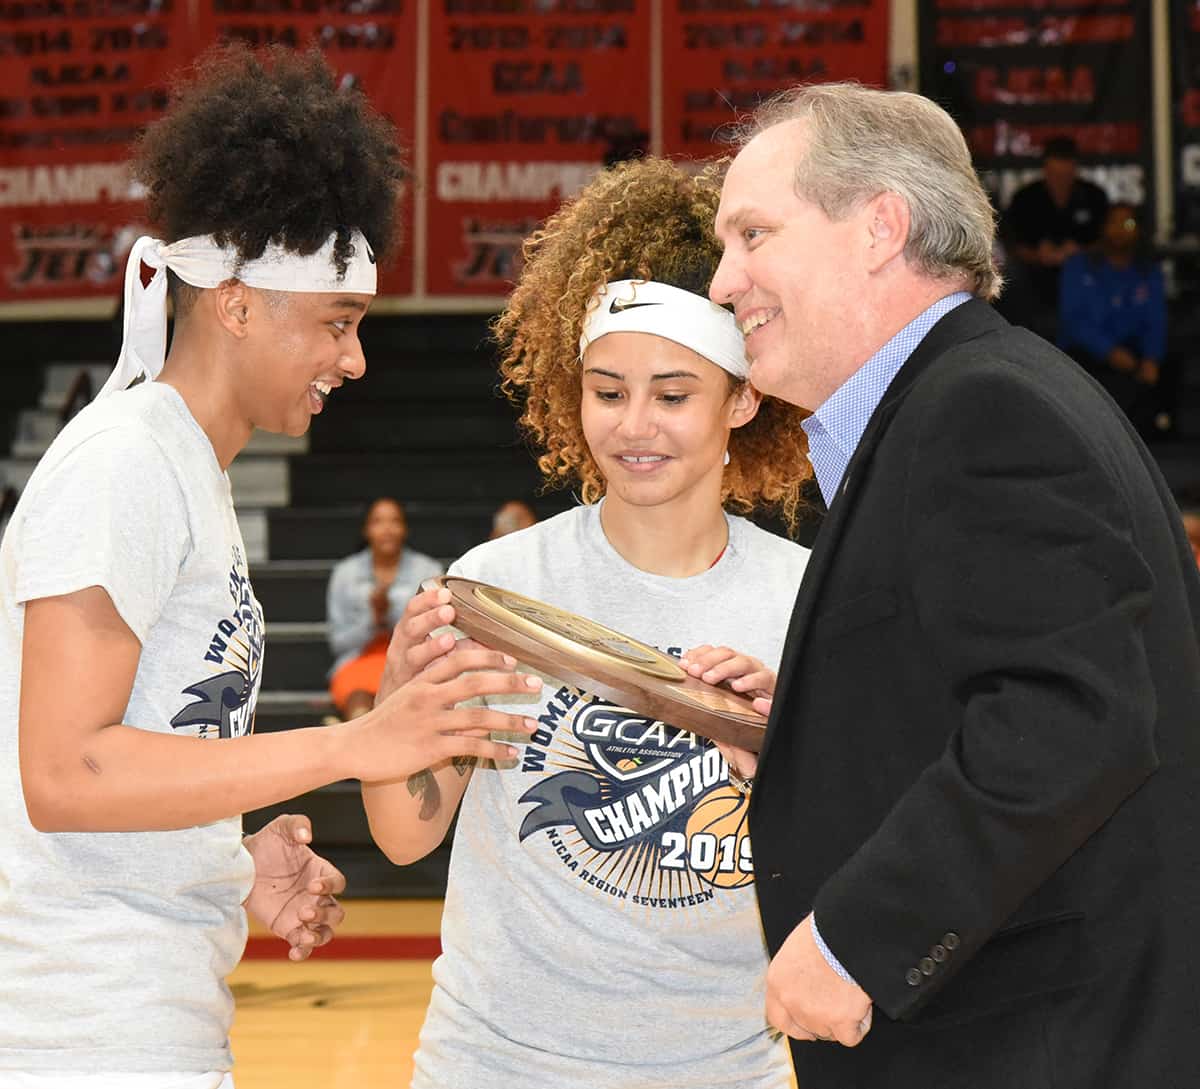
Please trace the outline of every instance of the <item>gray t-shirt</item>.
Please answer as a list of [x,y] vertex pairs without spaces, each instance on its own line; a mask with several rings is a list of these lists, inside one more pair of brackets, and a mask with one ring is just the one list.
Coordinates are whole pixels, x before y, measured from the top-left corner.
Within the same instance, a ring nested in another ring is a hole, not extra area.
[[[771,1041],[764,1017],[766,954],[755,902],[746,800],[728,785],[726,764],[714,746],[690,733],[612,706],[557,680],[548,679],[539,699],[504,704],[542,723],[511,769],[476,769],[465,795],[455,836],[434,991],[415,1061],[414,1088],[471,1089],[487,1086],[653,1089],[781,1089],[792,1084],[786,1048]],[[621,557],[604,536],[598,507],[581,507],[472,550],[450,570],[572,610],[674,655],[703,643],[732,645],[776,668],[808,551],[731,516],[728,547],[714,568],[681,580],[640,571]]]
[[242,904],[253,882],[253,862],[242,845],[240,817],[178,832],[39,834],[28,821],[18,768],[18,707],[24,602],[101,585],[142,647],[124,723],[149,731],[214,740],[250,733],[262,668],[263,615],[251,589],[228,482],[205,435],[174,388],[149,383],[97,400],[65,427],[38,464],[0,544],[0,1070],[91,1072],[214,1071],[228,1069],[232,999],[223,978],[238,964],[247,929]]

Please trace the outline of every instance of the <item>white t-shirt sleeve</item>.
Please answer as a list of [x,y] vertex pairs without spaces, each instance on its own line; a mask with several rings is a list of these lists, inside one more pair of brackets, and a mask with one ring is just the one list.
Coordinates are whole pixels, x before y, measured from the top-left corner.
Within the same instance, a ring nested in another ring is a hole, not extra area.
[[104,588],[122,619],[142,643],[168,601],[191,543],[187,506],[177,479],[152,437],[134,428],[114,427],[90,436],[31,481],[32,494],[27,490],[17,546],[16,600],[21,603],[45,597],[69,594],[93,585]]

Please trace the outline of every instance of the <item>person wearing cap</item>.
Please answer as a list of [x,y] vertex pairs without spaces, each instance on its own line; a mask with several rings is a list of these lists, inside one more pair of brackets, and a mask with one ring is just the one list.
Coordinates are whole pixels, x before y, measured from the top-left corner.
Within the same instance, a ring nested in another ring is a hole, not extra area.
[[[659,1089],[788,1089],[787,1051],[771,1036],[762,1010],[765,955],[754,903],[754,859],[746,833],[747,789],[710,742],[547,675],[541,695],[505,705],[538,721],[516,760],[490,766],[450,761],[394,784],[363,785],[373,837],[394,861],[407,864],[436,848],[459,810],[433,993],[415,1060],[414,1086],[462,1089],[511,1084],[528,1089]],[[547,481],[577,486],[583,505],[470,550],[449,571],[548,602],[684,658],[692,674],[748,694],[770,691],[792,596],[802,577],[808,550],[731,512],[775,507],[794,522],[809,469],[799,411],[749,388],[742,339],[731,314],[704,295],[720,254],[711,231],[718,186],[662,160],[646,159],[605,170],[528,241],[522,276],[496,326],[504,385],[517,398]],[[393,639],[384,689],[455,644],[451,634],[437,630],[455,618],[445,590],[428,590],[413,600]]]
[[799,1086],[815,1089],[1135,1089],[1196,1083],[1200,902],[1200,578],[1174,502],[1152,457],[1111,399],[1067,356],[1029,331],[1011,326],[988,305],[1001,285],[992,255],[993,217],[962,133],[941,107],[920,96],[839,83],[795,87],[759,109],[726,175],[715,229],[725,248],[710,296],[736,308],[757,388],[813,411],[804,424],[827,512],[798,596],[757,767],[751,821],[763,923],[773,959],[767,977],[767,1016],[790,1040]]
[[[99,396],[63,429],[37,465],[0,544],[0,1084],[28,1089],[210,1089],[229,1085],[232,998],[224,979],[242,956],[248,911],[287,942],[294,961],[328,940],[343,914],[335,899],[345,879],[311,851],[308,819],[285,815],[243,840],[240,815],[346,777],[405,775],[448,757],[503,758],[511,749],[485,739],[487,727],[523,733],[520,718],[453,708],[478,693],[530,690],[500,655],[472,650],[449,658],[351,724],[254,737],[253,723],[264,653],[264,619],[251,584],[226,470],[256,428],[299,435],[340,385],[364,374],[358,328],[376,290],[376,260],[390,248],[401,168],[392,132],[357,92],[341,88],[318,54],[259,56],[234,47],[210,54],[166,115],[148,129],[135,153],[135,176],[148,188],[148,212],[167,237],[139,239],[128,261],[121,360]],[[175,306],[175,333],[166,355],[166,296]]]

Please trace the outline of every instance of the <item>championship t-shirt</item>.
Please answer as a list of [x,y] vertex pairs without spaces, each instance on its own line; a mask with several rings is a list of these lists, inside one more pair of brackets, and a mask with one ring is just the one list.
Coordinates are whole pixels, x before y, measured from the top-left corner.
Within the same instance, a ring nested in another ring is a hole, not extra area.
[[253,880],[253,864],[241,841],[240,817],[172,832],[45,834],[32,828],[25,806],[18,765],[18,710],[25,602],[102,586],[142,647],[124,723],[145,730],[219,743],[251,732],[263,660],[263,614],[252,592],[228,483],[206,435],[173,387],[149,382],[88,405],[56,438],[33,473],[0,544],[0,1070],[95,1072],[215,1071],[228,1069],[232,1000],[224,979],[241,957],[247,924],[241,907]]
[[[434,992],[415,1062],[419,1089],[478,1089],[482,1086],[708,1089],[781,1089],[792,1084],[786,1049],[770,1037],[764,1016],[766,953],[756,907],[746,799],[729,785],[726,763],[715,746],[689,732],[611,704],[576,687],[548,677],[539,698],[496,701],[539,722],[538,733],[521,741],[515,766],[476,768],[465,794],[455,836]],[[635,569],[607,542],[597,507],[581,507],[474,549],[449,570],[574,611],[676,656],[699,644],[728,645],[776,668],[808,552],[741,519],[729,516],[729,546],[711,570],[680,580]]]

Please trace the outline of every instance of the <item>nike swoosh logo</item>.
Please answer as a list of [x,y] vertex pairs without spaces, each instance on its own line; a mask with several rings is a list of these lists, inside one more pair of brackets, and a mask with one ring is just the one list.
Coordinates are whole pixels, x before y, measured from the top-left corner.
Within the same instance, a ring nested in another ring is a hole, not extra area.
[[364,238],[364,242],[366,249],[368,258],[371,264],[376,264],[376,257],[369,243]]
[[664,305],[660,302],[623,302],[617,299],[613,299],[610,304],[609,312],[613,314],[617,314],[629,309],[639,307]]

